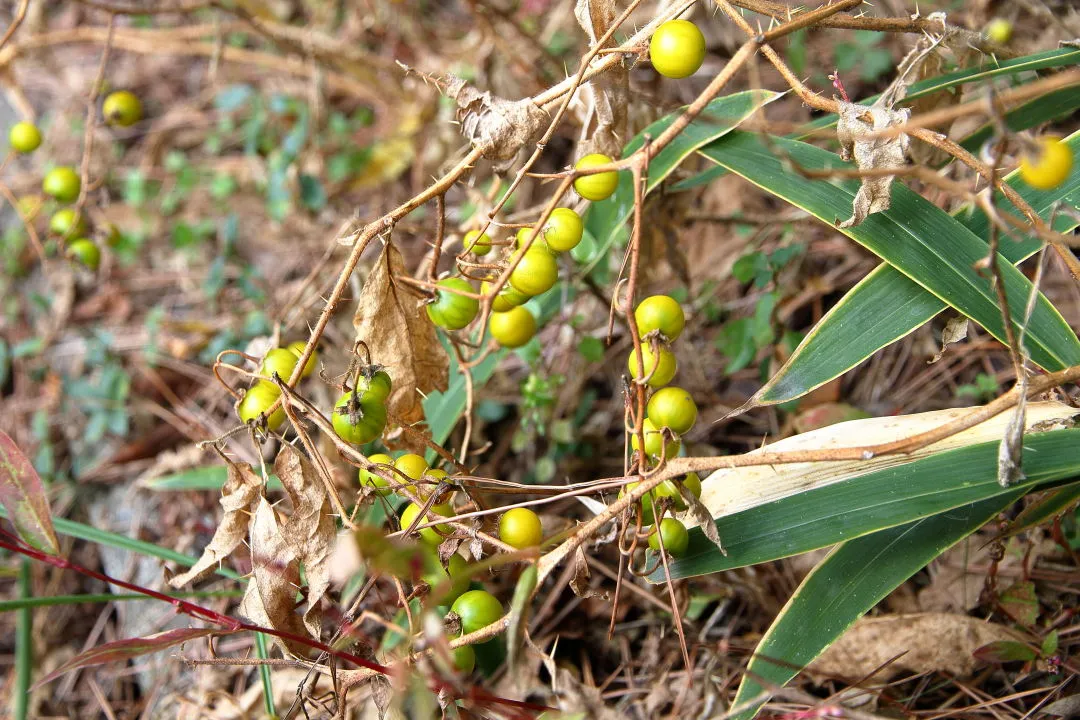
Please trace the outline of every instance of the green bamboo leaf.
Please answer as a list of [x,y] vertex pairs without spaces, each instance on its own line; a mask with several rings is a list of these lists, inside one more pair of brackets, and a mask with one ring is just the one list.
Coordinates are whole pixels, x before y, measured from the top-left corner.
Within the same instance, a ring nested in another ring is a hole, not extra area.
[[[649,166],[645,192],[650,192],[658,186],[690,155],[733,130],[762,107],[782,95],[771,91],[752,90],[737,93],[713,100],[695,121],[654,157]],[[616,192],[606,201],[591,204],[586,219],[586,227],[596,238],[599,244],[605,251],[627,232],[626,224],[633,212],[634,195],[631,173],[622,171]],[[655,138],[674,122],[682,113],[681,109],[652,123],[631,140],[624,149],[623,157],[627,157],[641,147],[647,138]],[[601,252],[599,256],[606,256],[606,252]]]
[[[1073,86],[1060,89],[1036,98],[1013,109],[1005,114],[1004,121],[1009,130],[1016,132],[1026,130],[1070,115],[1080,107],[1080,87]],[[987,123],[963,139],[959,144],[971,152],[977,154],[981,146],[994,135],[996,128],[994,123]]]
[[[818,323],[780,369],[755,396],[753,402],[758,405],[768,405],[796,399],[853,368],[879,350],[909,334],[946,308],[946,304],[887,263],[883,263],[847,293]],[[1056,189],[1048,191],[1036,190],[1022,181],[1015,170],[1006,179],[1042,218],[1048,219],[1055,206],[1062,201],[1075,205],[1080,204],[1080,163],[1076,163],[1066,181]],[[1019,241],[1002,238],[1001,255],[1017,264],[1041,248],[1041,241],[1032,237]],[[989,223],[984,211],[969,209],[956,213],[957,220],[985,242]],[[1055,229],[1066,233],[1078,224],[1074,216],[1062,213],[1055,223]],[[1075,152],[1080,154],[1080,133],[1076,133],[1067,140]],[[995,202],[1005,213],[1012,206],[1001,196]]]
[[[933,93],[971,83],[1057,67],[1071,66],[1080,63],[1080,49],[1070,47],[1057,49],[1001,62],[993,60],[989,63],[924,80],[912,85],[905,97],[905,103],[924,97]],[[670,188],[673,193],[708,184],[729,172],[723,167],[714,167],[678,182]],[[816,132],[834,127],[837,121],[836,114],[829,114],[813,121],[802,127],[799,132],[791,135],[793,139],[803,138]],[[879,96],[875,95],[859,101],[865,105],[871,105]]]
[[1074,482],[1051,492],[1024,508],[1010,524],[1005,536],[1011,537],[1048,522],[1053,518],[1061,516],[1080,503],[1080,482]]
[[[988,279],[977,272],[974,266],[986,256],[986,246],[983,240],[958,221],[900,183],[893,184],[891,209],[871,215],[858,226],[840,230],[916,283],[982,325],[990,333],[1004,342],[1004,329],[995,294]],[[754,135],[736,131],[702,149],[702,154],[765,190],[810,213],[829,225],[849,216],[859,183],[853,180],[810,181],[788,168],[778,155],[783,155],[806,168],[823,169],[848,166],[832,153],[797,141],[775,138],[767,145]],[[1080,363],[1080,341],[1055,308],[1040,292],[1025,335],[1025,347],[1033,362],[1051,371]],[[1031,283],[1007,261],[1001,269],[1015,327],[1024,316],[1026,302],[1032,290]],[[841,350],[850,355],[853,348],[845,337]]]
[[[1004,489],[997,481],[998,441],[982,443],[932,455],[916,461],[890,467],[718,518],[715,523],[728,554],[724,557],[697,527],[691,530],[688,552],[669,564],[672,579],[708,574],[782,558],[825,547],[978,502],[1023,490],[1029,491],[1041,485],[1080,474],[1080,430],[1063,430],[1026,435],[1024,441],[1024,470],[1027,476],[1023,483]],[[662,570],[648,577],[653,582],[664,582]]]
[[1024,490],[1014,490],[998,496],[843,543],[833,550],[802,582],[759,643],[745,673],[732,705],[738,711],[729,717],[733,720],[751,720],[766,700],[768,687],[782,686],[838,639],[861,616],[902,583],[947,549],[972,533],[1021,496]]

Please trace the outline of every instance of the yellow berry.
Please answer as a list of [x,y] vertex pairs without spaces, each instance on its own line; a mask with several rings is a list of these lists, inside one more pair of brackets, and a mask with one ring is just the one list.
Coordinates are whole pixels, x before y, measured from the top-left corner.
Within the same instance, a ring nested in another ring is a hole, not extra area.
[[9,132],[9,144],[11,148],[17,152],[25,154],[31,153],[39,147],[42,141],[42,137],[39,129],[33,124],[29,122],[21,121],[12,126]]
[[1063,183],[1070,174],[1073,163],[1073,153],[1071,147],[1057,137],[1043,137],[1038,139],[1041,145],[1039,154],[1033,159],[1026,155],[1022,157],[1019,170],[1021,178],[1030,186],[1040,190],[1049,190],[1057,187]]
[[120,90],[109,94],[103,102],[103,114],[108,124],[123,127],[131,126],[142,119],[143,113],[141,102],[136,95],[126,90]]
[[989,39],[995,43],[1001,45],[1007,44],[1011,40],[1013,30],[1012,25],[1009,21],[1003,18],[995,18],[986,26],[986,34]]
[[[618,174],[615,170],[587,175],[582,175],[574,180],[574,189],[581,197],[593,201],[601,201],[613,194],[618,185]],[[611,158],[602,154],[594,153],[582,157],[575,166],[577,170],[582,170],[609,164],[613,162]]]
[[672,20],[661,25],[655,32],[650,42],[650,59],[657,72],[667,77],[677,79],[692,76],[701,66],[705,56],[705,40],[701,32],[694,23],[684,20]]

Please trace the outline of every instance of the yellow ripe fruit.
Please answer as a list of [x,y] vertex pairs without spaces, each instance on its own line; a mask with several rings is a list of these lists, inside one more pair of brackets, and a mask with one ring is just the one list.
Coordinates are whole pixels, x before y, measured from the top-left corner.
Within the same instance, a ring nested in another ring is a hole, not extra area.
[[[358,478],[360,486],[368,486],[372,488],[381,496],[389,495],[392,491],[387,481],[383,478],[366,469],[362,468],[358,470]],[[393,466],[394,460],[388,454],[380,453],[368,457],[369,462],[373,464]]]
[[[659,347],[659,358],[653,352],[650,344],[641,344],[642,360],[649,387],[659,388],[669,383],[673,378],[677,370],[677,362],[673,353],[665,347]],[[638,379],[638,365],[635,353],[631,351],[628,358],[628,370],[632,378]]]
[[490,318],[489,325],[492,336],[502,347],[511,348],[517,348],[523,346],[535,335],[537,327],[535,319],[528,309],[519,306],[511,308],[504,312],[493,313]]
[[1041,146],[1039,154],[1033,159],[1026,155],[1022,157],[1019,170],[1021,178],[1031,187],[1041,190],[1049,190],[1057,187],[1063,183],[1070,174],[1074,160],[1072,149],[1065,142],[1055,137],[1043,137],[1038,139]]
[[81,186],[81,179],[78,173],[72,168],[68,166],[59,166],[49,171],[45,176],[42,183],[43,192],[61,202],[70,202],[79,197]]
[[552,288],[558,280],[558,263],[552,254],[546,249],[533,247],[522,255],[510,276],[509,281],[513,288],[524,294],[534,297],[543,293]]
[[131,126],[143,118],[143,111],[141,102],[135,94],[126,90],[121,90],[109,94],[104,101],[102,108],[105,119],[108,124],[123,127]]
[[701,66],[705,56],[705,40],[700,30],[694,23],[684,20],[673,20],[664,23],[656,30],[650,42],[650,59],[657,72],[666,77],[677,79],[692,76]]
[[[650,419],[646,418],[643,422],[643,432],[645,445],[644,450],[648,456],[658,459],[663,451],[665,459],[669,460],[677,456],[681,446],[681,442],[677,437],[665,444],[662,430],[656,427]],[[637,434],[631,433],[631,445],[635,451],[639,449],[640,445]]]
[[32,123],[24,121],[16,123],[12,126],[9,132],[9,144],[12,150],[25,154],[31,153],[39,147],[42,141],[42,137],[39,129]]
[[[446,535],[452,533],[452,527],[448,524],[439,524],[434,526],[412,531],[418,532],[422,541],[430,545],[436,546],[440,544]],[[429,522],[427,515],[421,516],[421,507],[411,502],[402,513],[400,520],[401,529],[406,531],[409,527],[424,525]],[[454,513],[453,508],[448,504],[430,506],[427,512],[446,517],[451,517]]]
[[[318,351],[313,351],[302,371],[301,377],[306,378],[313,374],[316,368],[318,356]],[[287,349],[293,353],[298,360],[307,344],[301,340],[288,344]]]
[[[574,189],[581,197],[593,201],[602,201],[614,193],[618,185],[619,180],[617,171],[612,171],[580,176],[574,180]],[[583,157],[576,163],[575,168],[581,170],[609,164],[614,161],[604,154],[594,153]]]
[[1011,40],[1013,28],[1011,23],[1007,20],[1003,18],[995,18],[986,26],[986,34],[989,39],[995,43],[1001,45],[1007,44]]
[[[500,291],[494,298],[492,302],[492,310],[496,313],[501,313],[506,312],[517,306],[527,302],[531,297],[515,289],[507,282]],[[490,289],[493,283],[488,281],[483,281],[481,285],[481,293],[488,296]]]
[[492,250],[492,242],[490,236],[486,233],[482,234],[477,230],[470,230],[465,235],[463,239],[463,245],[466,250],[471,250],[475,255],[480,256],[486,255]]
[[542,525],[539,516],[529,508],[515,508],[508,511],[501,516],[499,523],[499,536],[502,541],[515,548],[522,549],[539,545],[543,537]]

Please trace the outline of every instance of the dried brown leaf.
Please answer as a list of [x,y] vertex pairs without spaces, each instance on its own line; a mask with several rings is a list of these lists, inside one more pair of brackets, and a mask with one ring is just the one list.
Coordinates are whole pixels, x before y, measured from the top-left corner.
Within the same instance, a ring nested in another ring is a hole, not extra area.
[[969,320],[966,316],[957,316],[948,320],[946,325],[942,332],[941,349],[927,364],[933,364],[941,360],[950,345],[964,340],[968,336]]
[[706,538],[710,540],[724,556],[728,555],[722,544],[719,532],[713,519],[713,513],[682,483],[676,483],[680,493],[687,505],[686,516],[692,519],[693,523],[699,526]]
[[308,590],[307,594],[308,608],[304,616],[304,622],[312,636],[318,638],[321,633],[321,621],[320,602],[329,587],[331,576],[331,558],[337,533],[335,520],[325,487],[311,463],[290,445],[285,445],[275,460],[275,471],[292,503],[294,509],[282,526],[282,534],[295,556],[304,567]]
[[[581,94],[587,105],[587,114],[582,124],[586,131],[587,139],[580,144],[579,153],[584,154],[598,152],[618,158],[625,143],[629,93],[627,68],[621,64],[616,64],[584,83]],[[575,6],[575,16],[588,37],[590,46],[595,46],[599,40],[608,30],[618,15],[618,10],[613,0],[578,0]],[[610,39],[606,46],[613,45]]]
[[591,588],[589,582],[591,575],[583,548],[579,546],[573,553],[573,574],[569,583],[572,590],[578,597],[585,599],[592,597],[598,597],[607,598],[607,593]]
[[44,486],[31,461],[7,434],[0,430],[0,501],[20,538],[36,549],[55,555],[59,553],[59,546],[51,518],[50,508]]
[[99,645],[69,660],[37,682],[32,689],[36,689],[73,670],[115,662],[123,661],[160,651],[191,640],[212,635],[229,635],[230,631],[201,628],[179,628],[140,638],[127,638]]
[[[911,114],[907,109],[896,110],[875,104],[869,107],[846,102],[840,102],[837,136],[841,146],[841,157],[846,160],[854,159],[857,166],[862,171],[901,168],[905,165],[905,156],[910,140],[906,134],[889,137],[873,137],[873,133],[904,123]],[[853,201],[853,215],[838,225],[843,228],[855,226],[864,221],[868,215],[887,210],[891,203],[891,188],[895,175],[863,177],[860,187]]]
[[[290,545],[283,537],[274,510],[265,499],[260,498],[251,523],[250,540],[253,570],[253,579],[249,582],[238,611],[253,623],[301,636],[307,631],[295,611],[297,592],[300,586],[299,567]],[[306,655],[305,647],[299,643],[274,637],[274,641],[287,653],[301,657]]]
[[458,104],[458,114],[463,135],[490,160],[506,163],[512,160],[521,148],[533,141],[549,118],[547,114],[528,97],[514,102],[477,89],[460,78],[451,76],[445,83],[444,93]]
[[202,579],[215,571],[219,564],[246,538],[251,520],[250,512],[262,485],[261,479],[248,464],[230,464],[227,469],[227,478],[222,488],[222,496],[220,500],[224,515],[211,540],[196,563],[185,573],[169,578],[168,582],[172,587],[177,588]]
[[977,667],[977,661],[972,652],[995,641],[1017,639],[1008,628],[958,614],[928,613],[909,615],[893,615],[862,619],[826,651],[810,668],[816,672],[847,678],[862,678],[892,660],[883,675],[890,676],[902,671],[917,673],[942,672],[959,677],[969,675]]
[[449,358],[437,338],[434,326],[421,305],[420,297],[394,279],[408,275],[401,254],[391,243],[387,243],[381,256],[366,280],[359,298],[353,322],[357,338],[366,342],[376,355],[375,360],[385,366],[393,381],[393,390],[387,402],[387,410],[404,424],[423,420],[422,398],[429,392],[447,390]]

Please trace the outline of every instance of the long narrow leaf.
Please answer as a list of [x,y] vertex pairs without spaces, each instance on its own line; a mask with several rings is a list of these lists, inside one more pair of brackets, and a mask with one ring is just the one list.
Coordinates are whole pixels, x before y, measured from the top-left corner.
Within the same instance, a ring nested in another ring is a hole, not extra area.
[[1024,490],[1015,490],[999,496],[859,538],[842,544],[832,551],[802,582],[759,643],[745,673],[733,703],[738,712],[731,716],[732,720],[751,720],[764,702],[762,695],[768,686],[782,686],[838,639],[861,616],[902,583],[947,549],[972,533],[1021,496]]
[[[754,397],[754,404],[767,405],[796,399],[853,368],[879,350],[911,333],[946,308],[946,303],[888,264],[884,262],[846,294],[818,323],[783,366]],[[1061,186],[1049,191],[1036,190],[1020,180],[1017,171],[1010,175],[1007,182],[1046,220],[1055,206],[1062,201],[1080,203],[1080,162]],[[1042,242],[1034,238],[1017,241],[1002,239],[1001,254],[1014,264],[1024,260],[1039,249]],[[957,220],[984,241],[988,228],[987,216],[980,209],[958,213]],[[1073,215],[1062,214],[1055,227],[1060,231],[1067,231],[1077,223]],[[1080,153],[1080,132],[1067,140],[1075,152]],[[1001,197],[998,204],[1006,211],[1005,202]]]
[[[1027,476],[1023,483],[1005,490],[997,482],[997,454],[1000,441],[986,442],[933,455],[920,460],[887,468],[718,518],[715,523],[728,555],[724,555],[696,528],[691,531],[688,553],[669,564],[672,579],[707,574],[777,559],[814,550],[978,502],[1080,474],[1080,430],[1063,430],[1026,435],[1024,441],[1024,470]],[[663,582],[663,570],[649,577],[652,582]]]
[[[918,82],[911,86],[904,100],[909,102],[936,92],[975,82],[984,81],[997,77],[1005,77],[1040,70],[1074,65],[1080,62],[1080,48],[1061,48],[1001,62],[994,61],[975,67],[957,71]],[[714,167],[674,184],[671,189],[675,193],[708,184],[729,172],[723,167]],[[790,137],[796,139],[803,138],[815,132],[834,127],[837,122],[837,115],[830,114],[808,123]],[[870,105],[880,96],[874,95],[861,100],[861,104]]]
[[[692,123],[650,162],[645,192],[650,192],[666,179],[674,169],[693,153],[730,132],[765,105],[780,97],[779,93],[754,89],[712,100],[696,121]],[[613,196],[605,201],[592,204],[586,218],[586,226],[602,248],[610,247],[626,230],[625,226],[633,211],[633,184],[630,172],[622,172],[620,182]],[[651,124],[628,143],[623,152],[625,158],[642,146],[648,136],[654,138],[673,123],[681,113],[681,109],[664,117]]]
[[[146,542],[103,530],[81,523],[64,518],[56,518],[53,524],[57,533],[96,544],[105,545],[139,554],[158,558],[185,566],[191,566],[196,562],[197,558]],[[216,574],[233,579],[240,579],[238,574],[226,568],[219,568]],[[8,517],[5,509],[0,506],[0,517]]]
[[[871,215],[861,225],[841,230],[907,277],[975,321],[1000,340],[1004,340],[1004,330],[999,307],[988,277],[978,274],[976,266],[986,255],[986,243],[961,223],[902,184],[894,183],[891,209]],[[776,138],[769,147],[756,136],[736,131],[702,149],[704,155],[765,190],[810,213],[829,225],[850,215],[858,183],[850,180],[833,182],[808,180],[787,167],[778,153],[807,168],[820,169],[847,167],[836,155],[804,143]],[[1033,362],[1054,371],[1080,363],[1080,340],[1050,302],[1040,292],[1026,331],[1025,346]],[[1001,268],[1014,325],[1025,315],[1024,308],[1032,289],[1029,281],[1007,261]],[[861,346],[843,348],[847,353]]]

